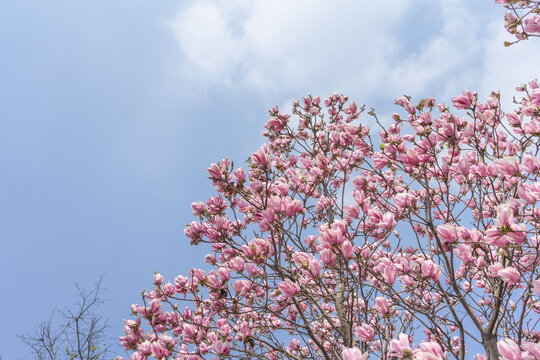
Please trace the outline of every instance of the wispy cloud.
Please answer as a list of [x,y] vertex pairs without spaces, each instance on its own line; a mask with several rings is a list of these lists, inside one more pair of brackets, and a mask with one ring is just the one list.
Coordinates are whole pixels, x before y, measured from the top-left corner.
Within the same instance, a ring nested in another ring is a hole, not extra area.
[[411,0],[400,1],[391,6],[380,3],[363,4],[346,1],[302,0],[296,1],[277,0],[272,2],[262,1],[211,1],[197,2],[179,11],[173,23],[174,34],[184,55],[183,69],[187,77],[203,86],[218,86],[227,87],[246,86],[261,91],[298,90],[345,84],[353,78],[370,86],[380,81],[382,75],[389,66],[388,62],[398,47],[397,38],[393,33],[411,5]]
[[[344,92],[366,101],[383,96],[395,96],[407,93],[416,96],[436,95],[446,99],[459,93],[462,89],[488,86],[487,79],[501,68],[515,64],[515,54],[502,46],[504,35],[501,13],[495,5],[481,4],[490,11],[479,12],[475,4],[465,0],[450,0],[442,2],[404,0],[385,2],[364,2],[311,0],[285,1],[208,0],[196,2],[180,9],[172,22],[172,27],[183,57],[180,67],[186,80],[195,88],[201,90],[218,87],[225,90],[254,91],[265,93],[296,92],[302,94],[309,92],[325,95],[333,91]],[[528,50],[530,66],[535,53],[538,59],[538,46]],[[510,81],[515,77],[508,73],[502,76]]]

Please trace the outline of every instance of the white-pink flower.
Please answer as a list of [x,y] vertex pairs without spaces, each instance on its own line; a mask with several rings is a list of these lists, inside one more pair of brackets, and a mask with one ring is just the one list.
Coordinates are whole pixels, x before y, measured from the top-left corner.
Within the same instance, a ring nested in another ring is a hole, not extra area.
[[499,277],[500,277],[506,282],[510,284],[515,284],[519,282],[521,278],[520,274],[515,268],[511,267],[505,267],[507,268],[500,269],[497,273]]
[[361,326],[356,328],[355,330],[355,334],[358,338],[361,341],[366,342],[370,342],[373,338],[374,334],[374,330],[372,326],[368,324],[364,324]]
[[387,299],[383,297],[377,297],[376,296],[374,309],[376,310],[383,315],[383,316],[387,314],[389,310],[389,303]]
[[412,355],[412,349],[410,348],[409,339],[408,335],[400,333],[397,339],[390,340],[389,351],[388,355],[400,358],[409,357]]
[[429,259],[422,262],[421,267],[422,275],[425,277],[430,278],[434,281],[438,281],[440,278],[442,274],[442,270],[441,270],[439,265],[435,264],[432,260]]
[[341,250],[343,255],[345,259],[351,259],[354,253],[354,247],[350,241],[349,240],[345,240],[341,245]]
[[219,355],[228,355],[230,352],[230,346],[229,342],[222,342],[221,340],[217,340],[213,345],[212,347],[216,354]]
[[504,159],[498,159],[494,160],[494,163],[499,169],[503,174],[510,176],[517,174],[520,170],[519,165],[514,157],[505,156]]
[[476,93],[474,93],[468,90],[466,90],[461,93],[463,94],[452,99],[452,102],[454,106],[458,109],[466,109],[471,107],[476,101]]
[[438,343],[434,342],[422,342],[414,351],[414,359],[419,360],[445,360],[445,356],[443,351],[441,347]]
[[503,360],[522,360],[521,351],[519,347],[514,341],[507,339],[498,342],[497,347],[502,359]]
[[382,274],[384,279],[386,283],[390,284],[390,285],[394,284],[396,276],[396,271],[394,267],[395,266],[388,264],[390,265],[385,265]]
[[285,296],[285,297],[290,298],[294,297],[296,294],[300,293],[300,287],[295,283],[288,279],[286,279],[286,280],[278,284],[278,287]]
[[524,28],[525,32],[530,33],[540,33],[540,14],[532,16],[524,21],[525,26]]
[[347,348],[343,349],[342,354],[342,359],[345,360],[364,360],[368,358],[368,354],[362,354],[362,353],[359,348],[354,347],[356,348]]
[[540,359],[540,344],[530,342],[526,342],[522,344],[522,348],[525,352],[525,356],[524,359],[533,359],[535,360]]
[[514,220],[513,216],[514,212],[512,208],[507,204],[503,204],[498,207],[498,211],[497,216],[498,227],[502,228],[505,227],[510,227],[514,222]]
[[441,239],[444,243],[454,243],[458,238],[458,234],[457,230],[455,226],[451,224],[445,224],[437,226],[437,233]]
[[536,294],[540,296],[540,279],[538,279],[533,281],[533,290]]

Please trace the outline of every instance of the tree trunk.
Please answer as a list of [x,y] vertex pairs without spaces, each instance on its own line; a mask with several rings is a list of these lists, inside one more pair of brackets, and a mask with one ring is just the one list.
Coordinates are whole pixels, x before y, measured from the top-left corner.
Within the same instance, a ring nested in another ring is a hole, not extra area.
[[486,351],[487,359],[488,360],[497,360],[499,359],[499,355],[497,345],[497,336],[495,335],[490,335],[485,337],[484,338],[484,344],[483,344]]

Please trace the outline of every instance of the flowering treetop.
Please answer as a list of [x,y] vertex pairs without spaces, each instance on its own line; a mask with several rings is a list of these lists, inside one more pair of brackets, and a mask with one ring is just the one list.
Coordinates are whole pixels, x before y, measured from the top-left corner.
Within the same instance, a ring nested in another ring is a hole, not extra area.
[[[205,202],[192,204],[193,212],[200,219],[189,224],[184,232],[193,244],[209,243],[213,251],[205,258],[213,270],[193,269],[187,277],[179,276],[171,283],[165,283],[161,275],[155,275],[155,289],[144,296],[145,304],[131,308],[138,319],[127,323],[123,346],[137,351],[133,358],[145,357],[198,359],[210,354],[225,358],[345,358],[342,349],[352,348],[380,357],[427,358],[431,356],[464,358],[468,343],[479,342],[490,355],[499,352],[518,350],[540,355],[538,326],[540,307],[538,208],[540,193],[539,171],[540,91],[537,80],[518,89],[524,94],[516,111],[503,115],[497,92],[481,103],[475,94],[467,91],[452,100],[453,107],[467,116],[459,116],[432,98],[422,99],[415,107],[406,96],[396,101],[406,115],[393,114],[393,123],[379,131],[379,145],[374,147],[369,128],[359,120],[363,109],[337,93],[323,102],[312,95],[294,104],[293,112],[298,118],[298,126],[292,127],[290,116],[272,108],[266,127],[267,143],[249,158],[247,173],[226,159],[207,169],[218,194]],[[142,331],[141,318],[149,321],[149,334]],[[188,308],[178,307],[177,301],[188,303]],[[413,339],[425,339],[413,346]]]
[[[373,110],[367,112],[344,95],[334,94],[324,100],[312,95],[294,103],[291,115],[271,108],[264,132],[267,142],[249,157],[246,168],[236,167],[228,158],[210,166],[207,173],[217,193],[206,201],[191,204],[196,219],[183,231],[192,244],[209,244],[205,269],[195,269],[168,282],[158,272],[154,277],[154,289],[143,294],[143,304],[131,306],[134,320],[128,320],[121,341],[125,349],[134,351],[131,359],[280,359],[466,359],[476,353],[474,359],[540,359],[540,207],[540,84],[535,80],[516,89],[520,95],[516,110],[504,113],[498,91],[482,101],[475,92],[465,91],[447,105],[429,97],[416,102],[405,96],[395,100],[401,110],[383,125]],[[379,127],[373,132],[368,123]],[[515,7],[515,1],[504,2]]]

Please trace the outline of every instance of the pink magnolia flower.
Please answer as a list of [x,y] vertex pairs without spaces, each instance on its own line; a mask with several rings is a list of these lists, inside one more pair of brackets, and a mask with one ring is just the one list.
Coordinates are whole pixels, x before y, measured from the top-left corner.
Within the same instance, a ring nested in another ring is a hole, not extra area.
[[497,262],[493,264],[488,267],[488,272],[489,270],[488,276],[493,278],[499,276],[498,274],[499,270],[501,270],[504,268],[503,265]]
[[240,273],[244,270],[245,266],[245,263],[243,258],[241,257],[234,257],[236,258],[231,259],[228,264],[231,269],[239,273]]
[[394,284],[396,276],[396,271],[393,265],[387,265],[385,266],[384,266],[382,274],[384,279],[386,283],[390,284]]
[[374,309],[378,311],[380,314],[384,316],[385,315],[389,312],[389,303],[387,299],[383,297],[377,297],[376,296]]
[[398,211],[402,210],[407,206],[411,204],[414,200],[413,196],[408,193],[404,192],[395,195],[394,198],[395,203]]
[[530,94],[531,101],[533,106],[540,106],[540,87],[536,87],[532,92],[531,96]]
[[374,164],[374,168],[378,170],[382,169],[383,168],[388,164],[388,160],[387,157],[380,153],[375,153],[372,158]]
[[161,274],[157,273],[155,274],[154,275],[154,284],[158,286],[162,284],[164,280],[164,278]]
[[300,341],[294,338],[290,341],[289,342],[287,346],[287,349],[291,351],[299,350],[301,346]]
[[288,196],[284,202],[285,204],[285,212],[287,216],[291,217],[295,215],[295,214],[303,211],[304,209],[302,203],[298,200],[293,200],[290,198]]
[[284,121],[284,119],[277,118],[275,117],[271,117],[265,125],[264,125],[266,129],[276,131],[274,132],[278,132],[282,130],[286,125],[286,121]]
[[471,106],[475,104],[477,94],[468,90],[464,90],[466,91],[463,91],[462,95],[456,97],[452,99],[452,102],[455,108],[460,109],[464,109],[471,108]]
[[399,158],[403,163],[408,165],[415,166],[419,163],[420,160],[418,156],[415,152],[411,150],[407,150],[407,152],[405,153],[400,154]]
[[268,244],[266,240],[259,238],[255,238],[248,244],[242,245],[242,250],[244,254],[247,258],[254,259],[259,259],[265,255],[268,247]]
[[[531,120],[523,125],[523,130],[528,134],[535,135],[540,134],[540,121],[538,121],[534,119]],[[530,111],[532,111],[532,108],[526,108]]]
[[175,278],[175,288],[177,292],[185,294],[189,287],[189,279],[186,277],[179,275]]
[[540,160],[536,157],[528,153],[524,155],[522,160],[522,164],[525,170],[526,170],[530,173],[535,173],[540,167]]
[[263,147],[251,155],[250,159],[253,165],[260,166],[262,167],[265,166],[269,163],[269,160],[266,152],[267,148]]
[[509,245],[510,242],[508,237],[504,236],[497,228],[494,227],[487,230],[486,229],[485,235],[486,235],[485,239],[488,244],[495,245],[501,247],[505,247],[505,246]]
[[388,355],[400,358],[410,358],[412,354],[412,350],[409,343],[409,338],[407,334],[400,333],[398,337],[400,339],[394,339],[390,341],[389,350]]
[[207,167],[207,170],[211,178],[217,179],[221,179],[222,175],[222,173],[218,165],[214,163],[213,164],[212,163],[208,169]]
[[315,278],[317,278],[320,274],[321,266],[318,260],[314,259],[311,259],[309,263],[309,271],[311,275]]
[[357,336],[360,341],[366,342],[370,342],[373,338],[374,334],[374,330],[372,326],[368,324],[363,324],[362,326],[358,327],[355,328],[355,335]]
[[510,284],[516,284],[520,282],[521,276],[520,274],[515,268],[511,267],[507,267],[502,269],[498,270],[498,275],[506,282]]
[[139,345],[138,350],[141,355],[146,356],[150,356],[152,353],[152,343],[149,342],[149,341],[145,341]]
[[445,224],[437,226],[437,233],[443,242],[444,243],[452,243],[456,242],[458,238],[458,234],[457,230],[455,226],[451,224]]
[[200,202],[193,202],[191,205],[193,215],[198,216],[204,213],[205,209],[205,207],[204,203]]
[[509,245],[511,243],[522,244],[526,238],[526,224],[515,224],[513,216],[514,210],[507,204],[503,204],[498,207],[497,226],[489,228],[485,232],[485,241],[490,244],[502,247]]
[[360,213],[359,207],[357,206],[346,205],[345,207],[344,205],[344,210],[348,217],[353,218],[358,218],[358,217]]
[[528,360],[530,358],[531,360],[533,359],[535,360],[540,359],[540,344],[536,343],[528,342],[526,342],[522,344],[522,349],[525,350],[525,354],[524,359]]
[[212,347],[216,354],[219,355],[229,355],[230,351],[230,346],[229,342],[223,342],[220,340],[216,340],[218,341],[214,342]]
[[303,252],[297,252],[293,254],[293,260],[301,269],[305,271],[307,270],[310,275],[314,278],[318,277],[320,272],[321,268],[319,261],[308,254]]
[[284,297],[290,298],[294,297],[296,294],[300,293],[300,287],[295,283],[288,279],[286,279],[286,280],[278,284],[278,289],[286,296]]
[[345,360],[365,360],[368,358],[369,354],[362,354],[362,353],[359,348],[354,347],[356,348],[347,348],[343,349],[342,354],[342,359]]
[[351,259],[354,253],[354,247],[350,241],[349,240],[345,240],[341,245],[341,251],[345,259]]
[[468,161],[466,160],[468,159],[463,159],[459,162],[458,167],[458,168],[462,175],[466,176],[464,177],[468,176],[468,175],[470,171],[470,166]]
[[467,244],[461,244],[456,247],[455,252],[456,256],[464,262],[466,263],[470,263],[474,262],[473,254],[473,250],[471,246]]
[[421,360],[445,360],[446,358],[444,353],[441,347],[438,343],[434,342],[422,342],[414,351],[414,359]]
[[530,33],[540,33],[540,14],[539,14],[526,18],[524,22],[525,26],[524,28],[525,32]]
[[512,208],[507,204],[503,204],[498,207],[498,211],[497,218],[498,227],[510,227],[514,222],[514,217],[513,219],[514,212]]
[[329,249],[324,249],[320,251],[320,258],[322,262],[325,266],[332,267],[336,265],[337,261],[335,254]]
[[517,24],[517,18],[511,12],[507,12],[504,17],[506,31],[507,30],[509,33],[514,34],[517,32],[516,26]]
[[189,339],[193,338],[196,335],[197,331],[196,327],[194,325],[190,324],[187,324],[183,326],[183,329],[182,336]]
[[391,230],[395,227],[397,223],[395,219],[394,214],[390,212],[388,212],[384,214],[384,215],[381,222],[379,224],[380,227],[385,230]]
[[161,359],[169,356],[171,352],[169,351],[163,343],[159,342],[154,342],[152,345],[153,354],[151,355],[157,359]]
[[244,171],[243,168],[239,168],[233,171],[233,177],[236,182],[243,182],[246,180],[246,176]]
[[192,240],[196,240],[200,238],[202,229],[201,224],[198,222],[192,221],[184,230],[184,234],[190,239]]
[[507,339],[501,340],[497,343],[497,347],[501,356],[502,360],[522,360],[521,351],[519,347],[514,341]]
[[442,270],[441,270],[439,265],[435,264],[432,260],[428,259],[429,260],[424,260],[421,265],[421,270],[424,277],[430,278],[434,281],[438,281],[440,278],[442,274]]
[[322,242],[331,246],[331,245],[340,244],[344,242],[345,238],[340,228],[336,227],[328,229],[322,229],[320,238]]
[[414,114],[416,111],[414,107],[411,103],[407,98],[402,96],[402,97],[397,98],[395,102],[396,104],[401,106],[405,108],[405,110],[411,114]]
[[538,279],[533,281],[533,290],[536,294],[540,296],[540,279]]
[[156,314],[162,313],[161,312],[161,302],[159,299],[155,299],[150,302],[150,309],[151,313]]
[[506,175],[512,176],[519,173],[520,170],[519,165],[514,157],[505,156],[504,159],[498,159],[494,160],[494,164],[498,167],[501,172]]

